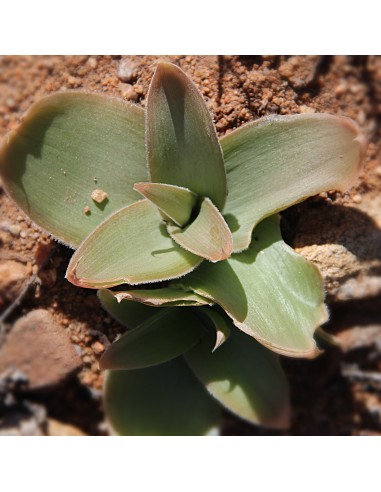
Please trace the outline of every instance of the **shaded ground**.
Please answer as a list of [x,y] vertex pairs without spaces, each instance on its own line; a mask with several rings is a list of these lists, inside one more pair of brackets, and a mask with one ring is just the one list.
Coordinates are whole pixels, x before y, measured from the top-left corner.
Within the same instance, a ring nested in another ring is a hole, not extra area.
[[[327,329],[342,341],[342,349],[328,349],[317,361],[283,360],[290,378],[294,413],[292,427],[285,435],[345,435],[381,433],[381,259],[380,204],[381,168],[379,158],[381,91],[381,59],[377,57],[226,56],[192,57],[169,56],[163,58],[179,64],[199,86],[215,119],[218,132],[222,135],[246,122],[268,114],[288,114],[312,112],[343,114],[355,119],[370,139],[364,168],[356,187],[346,194],[324,193],[283,213],[283,229],[286,240],[321,268],[325,278],[331,317]],[[121,330],[118,324],[104,313],[93,291],[75,288],[63,278],[72,251],[53,242],[29,223],[0,188],[0,309],[5,315],[4,326],[8,331],[19,317],[36,308],[42,308],[52,315],[52,322],[68,335],[80,360],[80,367],[65,379],[47,389],[26,393],[22,389],[22,375],[9,375],[3,394],[0,385],[0,430],[13,419],[17,428],[26,415],[35,417],[27,430],[38,427],[42,433],[65,433],[64,428],[52,430],[55,420],[70,424],[84,433],[101,434],[106,433],[100,399],[102,380],[97,361],[103,350]],[[56,56],[15,57],[0,57],[0,138],[17,125],[21,116],[34,101],[51,92],[74,89],[107,93],[144,105],[147,89],[158,57],[146,56],[118,57]],[[274,433],[248,425],[226,414],[225,434],[270,435]],[[8,314],[6,310],[24,290],[21,302]]]

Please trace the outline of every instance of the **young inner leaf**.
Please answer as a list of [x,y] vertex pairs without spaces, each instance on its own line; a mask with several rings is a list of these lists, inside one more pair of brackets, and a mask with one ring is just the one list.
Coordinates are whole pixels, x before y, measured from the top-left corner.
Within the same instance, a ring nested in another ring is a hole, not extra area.
[[206,198],[202,201],[199,213],[195,220],[186,229],[179,229],[178,227],[168,224],[167,230],[173,240],[188,251],[214,262],[220,261],[229,258],[232,252],[233,244],[231,233],[224,219],[218,210],[211,201],[210,199]]
[[193,209],[197,202],[197,195],[188,189],[172,185],[157,183],[135,183],[134,188],[138,192],[153,203],[165,214],[165,218],[169,218],[179,226],[182,227],[188,223],[191,217]]

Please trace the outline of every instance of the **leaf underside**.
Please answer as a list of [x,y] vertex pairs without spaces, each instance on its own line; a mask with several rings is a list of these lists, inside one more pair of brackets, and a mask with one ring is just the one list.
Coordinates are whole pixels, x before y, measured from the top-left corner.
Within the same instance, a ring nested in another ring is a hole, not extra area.
[[123,291],[107,291],[115,297],[118,302],[137,301],[154,307],[177,306],[195,306],[210,305],[212,301],[192,292],[187,292],[182,289],[173,287],[161,287],[163,288],[129,290]]
[[98,290],[97,294],[103,308],[115,319],[124,326],[130,329],[137,327],[142,323],[158,312],[156,308],[137,302],[132,301],[126,302],[119,302],[110,290],[104,289],[102,290]]
[[154,315],[134,329],[126,333],[109,347],[100,360],[100,370],[108,369],[117,370],[135,370],[159,364],[175,358],[187,351],[200,341],[205,332],[200,324],[198,319],[191,311],[178,307],[163,309],[158,309]]
[[336,190],[345,191],[357,176],[362,159],[364,143],[355,124],[350,119],[324,114],[286,116],[270,116],[245,125],[221,139],[225,160],[229,193],[224,212],[224,216],[233,233],[234,251],[239,252],[249,247],[252,232],[256,224],[264,218],[323,191]]
[[199,213],[193,222],[185,228],[181,229],[174,225],[168,224],[167,229],[172,239],[186,250],[213,262],[221,261],[227,258],[231,255],[233,245],[231,233],[223,217],[210,199],[207,198],[202,201]]
[[279,429],[288,428],[290,423],[290,399],[287,381],[276,355],[232,326],[231,335],[224,345],[215,352],[211,353],[214,342],[213,337],[206,338],[185,355],[186,360],[196,375],[214,397],[223,405],[235,414],[251,423]]
[[[0,173],[8,192],[18,205],[37,225],[68,245],[75,247],[101,222],[111,213],[139,199],[139,194],[133,190],[133,183],[147,180],[144,128],[144,112],[140,107],[102,95],[71,92],[51,95],[34,104],[26,114],[19,128],[7,136],[0,150]],[[108,193],[108,199],[99,205],[91,199],[91,194],[96,188]],[[89,210],[85,213],[86,206]]]
[[204,435],[218,430],[221,422],[221,407],[210,397],[189,368],[181,356],[169,362],[152,367],[133,371],[111,371],[107,374],[104,390],[104,404],[107,418],[114,432],[121,435],[140,436],[163,436]]
[[181,69],[171,63],[159,63],[152,80],[147,98],[146,123],[146,139],[151,182],[165,183],[184,187],[189,189],[201,197],[209,197],[218,208],[222,210],[227,195],[226,178],[223,157],[211,116],[203,99],[197,88]]
[[68,280],[77,286],[92,288],[106,288],[124,283],[135,284],[154,282],[179,277],[189,272],[201,263],[202,259],[186,251],[171,240],[166,230],[159,213],[155,206],[147,200],[141,200],[116,212],[95,229],[91,235],[82,243],[73,256],[69,264],[66,275]]
[[324,295],[322,279],[317,268],[295,252],[281,240],[278,218],[274,216],[265,220],[255,229],[251,246],[248,250],[215,265],[205,262],[195,271],[178,281],[185,289],[193,289],[196,293],[213,300],[222,307],[233,320],[235,325],[275,352],[293,357],[314,357],[319,353],[313,336],[315,329],[327,320],[327,311],[323,301]]

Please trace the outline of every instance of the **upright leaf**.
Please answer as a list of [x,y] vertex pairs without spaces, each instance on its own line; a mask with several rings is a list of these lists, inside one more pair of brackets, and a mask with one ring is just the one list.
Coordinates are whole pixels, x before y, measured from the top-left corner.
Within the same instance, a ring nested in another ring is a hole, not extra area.
[[251,423],[279,429],[288,428],[290,423],[290,398],[287,380],[282,370],[277,356],[232,326],[231,335],[225,344],[215,352],[211,352],[214,342],[213,337],[206,338],[189,352],[185,356],[189,365],[211,394],[223,405],[235,414]]
[[314,357],[319,353],[313,336],[316,328],[327,320],[327,312],[324,302],[324,295],[322,278],[317,268],[295,252],[282,241],[277,217],[271,217],[260,223],[254,231],[254,238],[248,250],[242,253],[233,255],[227,260],[214,265],[206,262],[196,270],[179,281],[184,288],[191,288],[197,293],[213,300],[221,306],[233,320],[235,325],[274,351],[285,355],[297,357]]
[[[19,128],[6,137],[0,149],[0,173],[8,192],[22,210],[39,226],[68,245],[75,247],[101,222],[111,213],[139,199],[139,194],[132,189],[135,182],[147,180],[144,134],[144,114],[143,109],[120,100],[102,95],[70,92],[54,94],[39,101],[28,110]],[[108,199],[99,204],[90,197],[97,188],[108,194]]]
[[229,193],[224,213],[226,219],[233,233],[234,251],[241,251],[249,247],[252,232],[255,226],[260,220],[322,191],[335,190],[346,190],[358,175],[364,149],[364,142],[353,122],[346,118],[322,114],[287,116],[271,116],[243,126],[221,139],[226,165]]
[[174,307],[165,309],[158,309],[154,315],[137,327],[126,333],[109,347],[100,360],[100,369],[124,370],[139,369],[159,364],[171,360],[189,350],[200,341],[205,332],[197,317],[188,309]]
[[223,157],[211,116],[203,99],[197,88],[181,69],[171,63],[159,63],[151,83],[147,100],[146,127],[147,131],[146,136],[148,159],[151,181],[170,184],[185,187],[202,197],[209,197],[221,211],[223,207],[227,192],[225,171]]
[[166,436],[203,435],[217,431],[221,422],[221,408],[207,393],[182,358],[178,358],[169,362],[152,367],[133,371],[111,371],[107,374],[104,391],[104,397],[106,416],[114,432],[121,435],[140,436]]
[[201,263],[202,259],[186,251],[174,243],[167,233],[158,211],[155,206],[147,200],[142,200],[120,210],[107,219],[82,243],[73,256],[69,264],[66,275],[68,280],[77,286],[92,288],[105,288],[125,283],[134,284],[154,282],[179,277],[189,272]]

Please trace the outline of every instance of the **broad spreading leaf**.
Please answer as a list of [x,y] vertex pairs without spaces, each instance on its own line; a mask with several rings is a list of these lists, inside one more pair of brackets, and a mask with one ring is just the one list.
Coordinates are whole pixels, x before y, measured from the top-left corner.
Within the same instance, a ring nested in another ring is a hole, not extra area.
[[201,263],[202,259],[185,250],[172,241],[168,234],[158,211],[154,205],[147,200],[141,200],[116,212],[95,229],[91,235],[77,249],[70,262],[66,274],[69,281],[78,286],[92,288],[105,288],[125,283],[134,284],[154,282],[179,277],[188,273]]
[[253,229],[260,220],[322,191],[337,190],[346,190],[358,175],[363,153],[364,141],[354,123],[347,118],[333,116],[325,114],[305,114],[288,116],[270,116],[245,125],[222,138],[221,143],[224,153],[229,193],[224,212],[225,217],[233,233],[234,251],[241,251],[249,247]]
[[184,288],[193,290],[197,293],[214,301],[222,307],[233,320],[235,325],[275,352],[293,357],[314,357],[319,353],[313,336],[315,329],[327,320],[327,312],[324,302],[323,285],[321,276],[317,268],[295,252],[283,242],[279,228],[278,218],[274,216],[265,220],[255,228],[252,242],[249,249],[242,253],[233,255],[227,260],[214,264],[205,262],[196,270],[179,281]]
[[[6,137],[0,149],[0,173],[7,191],[17,204],[35,223],[58,239],[73,247],[77,247],[84,238],[111,213],[138,200],[140,195],[132,189],[134,183],[147,180],[146,158],[144,138],[144,112],[141,108],[118,99],[100,95],[99,94],[74,93],[58,93],[47,97],[34,104],[25,115],[20,126]],[[91,193],[99,188],[109,195],[101,205],[92,200]]]
[[251,423],[279,429],[287,428],[290,423],[290,397],[287,381],[276,355],[232,326],[230,338],[216,351],[212,353],[214,341],[213,336],[206,338],[189,352],[185,356],[188,363],[196,375],[214,397],[230,411]]
[[209,395],[196,378],[181,356],[169,362],[152,367],[133,371],[111,371],[107,373],[104,390],[104,402],[107,418],[114,432],[121,435],[138,436],[156,436],[203,435],[217,432],[221,422],[221,407]]

